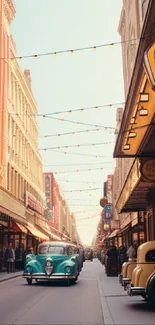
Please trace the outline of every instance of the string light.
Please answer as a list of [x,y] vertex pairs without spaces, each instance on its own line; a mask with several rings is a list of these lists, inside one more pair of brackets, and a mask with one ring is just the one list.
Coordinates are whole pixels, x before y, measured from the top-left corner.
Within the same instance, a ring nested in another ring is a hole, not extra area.
[[54,171],[55,174],[72,173],[76,173],[81,172],[87,171],[85,172],[89,171],[104,170],[111,169],[114,167],[110,166],[112,167],[104,167],[100,168],[86,169],[73,170],[63,171]]
[[[106,126],[95,124],[86,123],[82,122],[76,121],[65,119],[63,119],[63,123],[64,122],[65,122],[81,125],[90,126],[98,128],[103,128],[105,130],[110,129],[115,130],[115,127],[110,126]],[[50,116],[46,116],[47,118],[59,121],[62,121],[62,119],[60,118],[58,118]]]
[[[74,155],[75,157],[75,155],[88,157],[97,158],[95,159],[100,158],[107,158],[105,159],[110,158],[112,159],[114,157],[111,156],[107,157],[109,156],[94,155],[80,153],[72,152],[64,152],[58,149],[58,150],[51,149],[51,151],[56,153],[65,154],[66,155],[67,154]],[[45,151],[46,153],[46,150]]]
[[[101,108],[111,107],[123,105],[126,103],[124,102],[115,102],[117,103],[101,104],[103,105],[92,106],[81,108],[80,108],[65,110],[46,113],[29,114],[27,113],[12,113],[12,115],[27,116],[33,116],[44,117],[56,115],[67,113],[71,114],[75,112],[83,112],[87,110],[91,110]],[[61,121],[64,121],[62,118]]]
[[48,165],[44,165],[44,167],[64,167],[68,166],[66,167],[71,166],[79,166],[83,165],[81,166],[85,165],[89,166],[87,165],[101,165],[114,163],[112,161],[108,161],[106,162],[99,162],[93,163],[87,162],[89,163],[83,163],[69,164],[54,164],[56,165],[52,164]]
[[86,189],[82,189],[68,190],[63,190],[63,192],[79,192],[88,191],[101,190],[101,188],[88,188]]
[[134,38],[122,41],[118,41],[114,42],[106,43],[99,45],[90,46],[86,47],[82,47],[73,49],[62,50],[47,52],[42,53],[38,54],[34,54],[19,56],[10,57],[6,57],[0,58],[0,59],[5,60],[25,59],[28,58],[36,58],[41,57],[52,56],[50,55],[55,56],[59,54],[68,53],[74,54],[72,53],[77,52],[90,50],[94,50],[93,51],[100,48],[109,47],[126,43],[129,43],[134,41],[138,41],[149,37],[154,36],[154,34],[148,34],[146,35],[138,38]]
[[40,151],[45,150],[51,150],[55,149],[70,148],[82,147],[89,146],[87,147],[91,146],[95,146],[106,145],[113,144],[116,142],[112,141],[110,142],[106,142],[91,144],[84,144],[68,145],[56,147],[41,148],[39,149]]
[[103,182],[101,180],[97,182],[96,180],[96,182],[90,181],[91,182],[85,181],[81,181],[71,180],[57,179],[58,181],[59,183],[59,181],[69,183],[73,183],[88,184],[103,184]]

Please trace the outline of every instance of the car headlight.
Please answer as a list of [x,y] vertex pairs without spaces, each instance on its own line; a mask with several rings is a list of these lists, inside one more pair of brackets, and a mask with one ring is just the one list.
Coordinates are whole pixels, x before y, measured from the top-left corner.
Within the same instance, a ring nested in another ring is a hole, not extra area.
[[68,266],[66,268],[66,273],[71,273],[71,268],[72,267]]

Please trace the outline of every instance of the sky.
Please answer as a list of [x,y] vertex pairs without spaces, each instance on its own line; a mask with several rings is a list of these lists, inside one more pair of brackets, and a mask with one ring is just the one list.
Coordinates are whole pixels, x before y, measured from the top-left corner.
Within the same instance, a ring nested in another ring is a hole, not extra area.
[[[47,172],[54,172],[65,198],[69,205],[71,212],[74,212],[77,220],[83,217],[89,219],[77,222],[79,234],[84,243],[90,244],[100,218],[101,208],[98,203],[103,194],[103,182],[107,180],[107,175],[113,173],[114,161],[112,157],[115,139],[114,130],[116,123],[116,108],[123,105],[100,107],[100,106],[124,102],[124,96],[121,49],[121,45],[114,45],[89,50],[64,53],[56,55],[46,55],[36,58],[26,58],[19,61],[20,66],[24,69],[30,69],[31,71],[33,93],[37,103],[40,116],[37,117],[39,128],[39,147],[43,162],[43,170]],[[105,44],[120,41],[120,37],[118,33],[118,24],[123,0],[28,0],[24,1],[14,0],[16,8],[16,17],[12,24],[11,31],[16,44],[18,56],[55,52],[61,50],[73,49]],[[52,115],[48,118],[42,116],[53,112],[61,112],[58,114]],[[62,133],[72,133],[67,135],[54,136]],[[80,124],[76,122],[92,124],[92,126]],[[76,123],[66,122],[61,119],[66,119]],[[86,107],[97,107],[86,111]],[[68,113],[62,113],[66,110],[72,111]],[[74,109],[82,109],[74,113]],[[64,145],[68,148],[60,148]],[[105,131],[104,126],[108,128]],[[77,131],[85,131],[80,133]]]

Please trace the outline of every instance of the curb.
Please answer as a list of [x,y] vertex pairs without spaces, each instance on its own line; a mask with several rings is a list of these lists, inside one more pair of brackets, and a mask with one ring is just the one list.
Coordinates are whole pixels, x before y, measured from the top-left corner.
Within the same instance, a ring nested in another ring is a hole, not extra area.
[[114,322],[112,316],[110,312],[109,307],[103,292],[101,288],[101,284],[97,278],[98,287],[100,295],[101,301],[102,313],[103,317],[103,321],[104,325],[114,325]]
[[9,278],[0,279],[0,283],[8,281],[14,279],[18,277],[21,277],[22,275],[23,274],[18,275],[20,274],[16,275],[15,275]]

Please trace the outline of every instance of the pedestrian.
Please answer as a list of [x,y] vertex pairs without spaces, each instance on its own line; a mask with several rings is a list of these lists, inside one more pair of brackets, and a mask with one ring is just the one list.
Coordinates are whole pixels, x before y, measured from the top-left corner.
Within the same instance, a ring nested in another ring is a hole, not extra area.
[[136,258],[136,251],[133,245],[130,245],[130,246],[127,251],[127,253],[126,253],[128,258],[132,258],[130,259]]
[[10,242],[7,249],[6,248],[5,255],[5,259],[6,263],[7,273],[14,272],[15,270],[15,266],[14,268],[15,262],[15,253],[13,248],[12,247],[12,243]]
[[113,258],[117,258],[118,256],[118,251],[116,247],[117,246],[111,246],[107,251],[106,256],[107,254],[107,257]]
[[127,254],[127,249],[124,244],[119,248],[120,263],[120,265],[121,267],[123,263],[127,261],[127,257],[126,252]]

